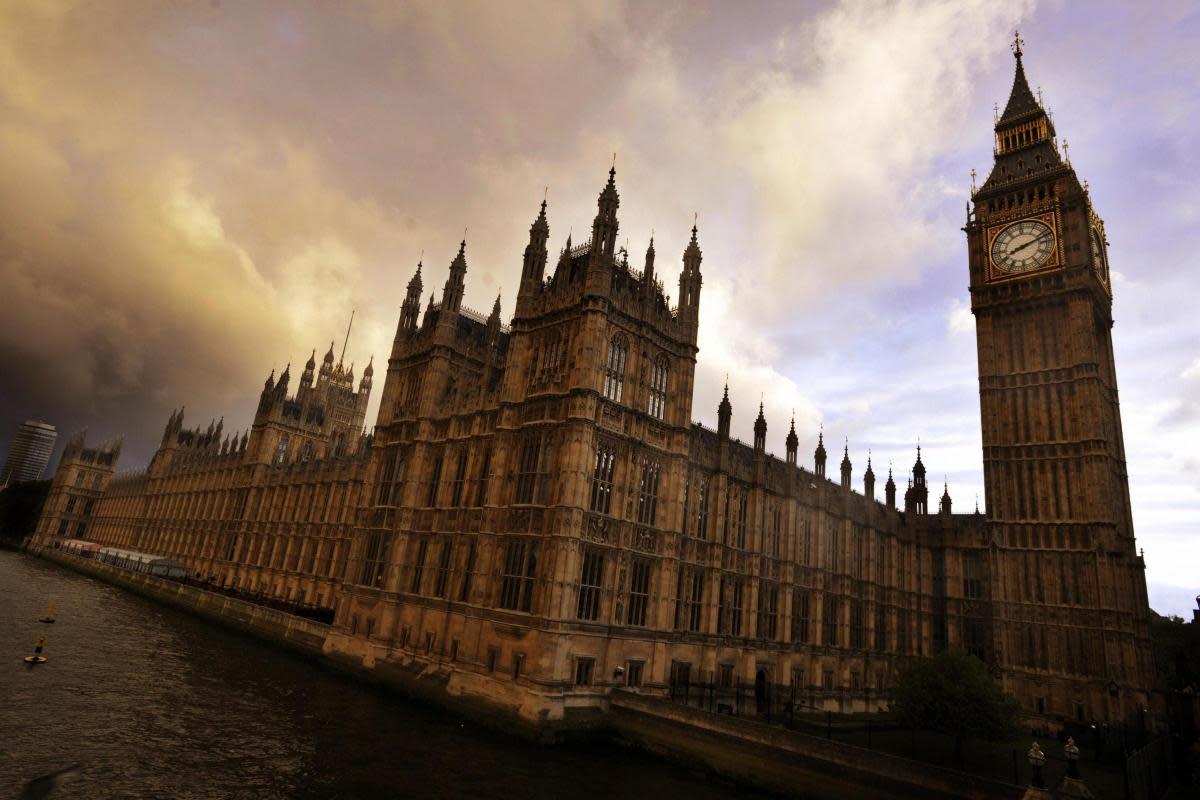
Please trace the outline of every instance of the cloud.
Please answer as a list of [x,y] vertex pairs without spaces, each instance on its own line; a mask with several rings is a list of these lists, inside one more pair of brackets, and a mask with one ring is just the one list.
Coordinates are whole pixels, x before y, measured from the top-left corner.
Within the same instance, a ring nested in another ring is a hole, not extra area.
[[735,435],[748,441],[760,397],[769,423],[768,448],[779,453],[794,408],[802,452],[810,453],[821,423],[834,444],[848,436],[858,482],[868,448],[879,474],[890,460],[902,479],[920,436],[932,475],[947,474],[957,508],[969,507],[982,482],[975,355],[961,230],[970,170],[990,163],[990,107],[1009,91],[1012,65],[1004,45],[1018,21],[1030,40],[1025,67],[1056,110],[1055,120],[1108,223],[1118,325],[1115,336],[1136,518],[1156,572],[1178,586],[1190,557],[1180,531],[1200,520],[1200,506],[1175,453],[1200,451],[1200,387],[1194,373],[1193,255],[1199,246],[1192,184],[1173,176],[1196,174],[1197,91],[1192,17],[1133,6],[1107,6],[1083,20],[1066,5],[939,0],[744,7],[715,3],[362,3],[354,11],[319,3],[85,3],[0,3],[0,280],[7,307],[0,320],[0,434],[27,416],[47,416],[65,431],[87,426],[97,435],[128,434],[125,466],[145,462],[170,408],[186,401],[192,418],[225,415],[228,429],[248,424],[264,375],[343,335],[351,309],[357,310],[347,356],[359,363],[388,351],[405,285],[423,251],[426,286],[437,292],[467,228],[467,306],[489,309],[498,291],[510,315],[529,224],[548,185],[552,248],[586,236],[612,152],[617,153],[621,240],[639,255],[654,230],[659,272],[670,292],[697,212],[705,277],[693,417],[710,425],[728,373]]

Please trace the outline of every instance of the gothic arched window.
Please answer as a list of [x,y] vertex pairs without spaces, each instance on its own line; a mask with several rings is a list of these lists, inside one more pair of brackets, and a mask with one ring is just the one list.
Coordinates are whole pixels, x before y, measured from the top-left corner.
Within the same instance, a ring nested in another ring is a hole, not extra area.
[[275,464],[284,464],[286,461],[289,445],[289,434],[284,434],[280,439],[277,445],[274,461]]
[[660,420],[664,419],[667,384],[668,365],[666,357],[657,358],[652,366],[648,407],[648,413],[653,417]]
[[606,366],[603,394],[605,398],[617,402],[621,402],[623,397],[624,374],[627,355],[627,342],[623,335],[618,335],[611,339]]
[[612,447],[601,443],[597,448],[593,476],[590,510],[604,514],[609,514],[611,510],[615,460],[615,453]]

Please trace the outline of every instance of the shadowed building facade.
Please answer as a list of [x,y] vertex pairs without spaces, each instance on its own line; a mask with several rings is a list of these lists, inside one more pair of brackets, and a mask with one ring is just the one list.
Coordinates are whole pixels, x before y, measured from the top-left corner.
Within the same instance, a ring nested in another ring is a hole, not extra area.
[[[614,685],[655,692],[696,681],[794,687],[797,696],[827,708],[858,711],[886,704],[889,675],[897,659],[960,647],[982,658],[1033,714],[1049,719],[1117,720],[1147,703],[1151,686],[1144,567],[1134,548],[1109,335],[1111,305],[1101,225],[1068,163],[1059,158],[1050,121],[1028,90],[1019,57],[1011,100],[996,126],[997,162],[966,223],[972,300],[977,319],[987,510],[955,515],[947,487],[933,509],[920,448],[901,504],[889,469],[881,502],[869,458],[857,491],[847,445],[835,480],[828,477],[822,434],[810,468],[801,467],[794,424],[783,439],[785,459],[767,454],[768,426],[760,404],[751,445],[730,438],[733,409],[725,393],[715,431],[691,421],[703,261],[696,227],[682,255],[675,308],[667,301],[652,240],[638,266],[617,246],[619,193],[611,170],[587,242],[567,242],[551,264],[546,203],[531,224],[512,323],[502,325],[499,298],[488,316],[465,308],[466,242],[459,246],[440,296],[425,303],[421,264],[407,286],[372,437],[360,434],[370,373],[356,394],[329,355],[314,389],[311,360],[294,399],[269,378],[251,432],[226,445],[219,430],[184,431],[174,416],[146,474],[114,478],[94,510],[93,539],[175,556],[217,582],[337,609],[326,650],[440,692],[477,698],[535,721],[561,720],[601,708]],[[50,543],[57,519],[49,510],[38,543]]]

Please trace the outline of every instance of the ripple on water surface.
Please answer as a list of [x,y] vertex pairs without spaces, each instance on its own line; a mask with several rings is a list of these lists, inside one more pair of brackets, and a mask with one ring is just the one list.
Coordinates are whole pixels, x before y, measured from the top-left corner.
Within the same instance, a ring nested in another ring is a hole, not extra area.
[[[431,709],[386,696],[281,651],[23,554],[0,551],[0,754],[0,797],[13,796],[28,779],[78,761],[81,773],[51,796],[57,798],[320,798],[396,797],[417,798],[568,798],[686,797],[697,800],[750,796],[706,781],[703,776],[610,746],[543,748],[502,737]],[[47,664],[29,670],[21,661],[43,634],[47,639]],[[57,606],[55,625],[37,623],[51,601]]]

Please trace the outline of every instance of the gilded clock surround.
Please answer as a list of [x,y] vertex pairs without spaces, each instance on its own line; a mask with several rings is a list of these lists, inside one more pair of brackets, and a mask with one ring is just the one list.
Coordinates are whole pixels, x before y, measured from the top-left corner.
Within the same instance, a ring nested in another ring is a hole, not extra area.
[[[1062,238],[1059,232],[1058,215],[1057,209],[1040,214],[1024,215],[1016,219],[1008,220],[988,228],[986,234],[986,249],[989,281],[999,281],[1017,279],[1036,274],[1060,267],[1063,263],[1062,248]],[[1036,268],[1025,271],[1013,272],[1007,271],[997,264],[993,256],[993,247],[998,236],[1012,226],[1027,221],[1040,222],[1049,228],[1054,239],[1054,244],[1050,255],[1045,262]]]

